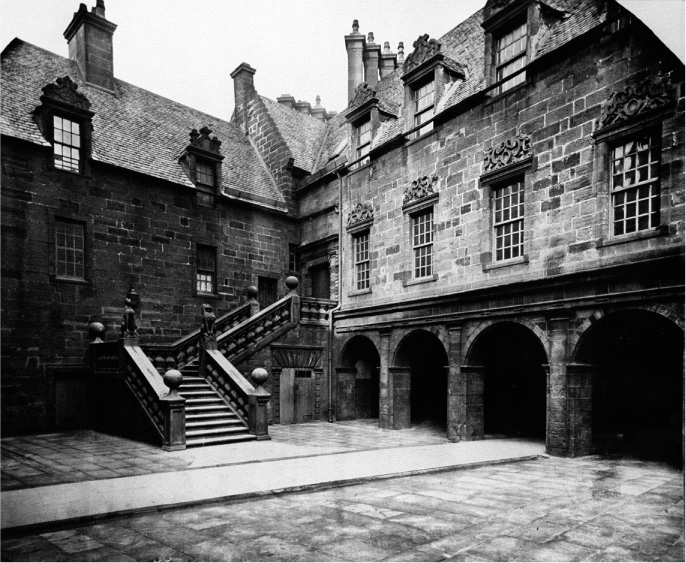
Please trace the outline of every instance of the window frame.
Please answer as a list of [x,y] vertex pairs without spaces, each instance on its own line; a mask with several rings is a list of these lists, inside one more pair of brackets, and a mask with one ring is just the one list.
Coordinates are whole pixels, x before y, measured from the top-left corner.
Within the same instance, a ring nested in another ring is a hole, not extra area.
[[[218,269],[217,248],[218,247],[202,243],[196,243],[195,253],[194,290],[195,295],[204,296],[216,296],[218,289],[218,278],[217,273]],[[201,260],[201,252],[205,251],[213,253],[213,259],[214,269],[211,271],[210,269],[202,267]],[[206,280],[200,280],[199,275],[206,275],[210,272],[212,286],[210,291],[201,290],[199,284],[208,282]]]
[[[357,166],[364,166],[370,162],[370,158],[369,154],[371,150],[372,126],[372,122],[371,115],[367,115],[364,119],[360,120],[353,125],[355,137],[355,160],[361,159]],[[362,139],[363,135],[368,135],[366,142],[362,143]]]
[[[520,174],[491,185],[492,204],[491,209],[491,223],[492,255],[494,264],[502,264],[522,259],[524,255],[524,226],[526,214],[525,205],[525,178]],[[518,253],[515,257],[512,251],[516,244],[502,247],[503,257],[498,259],[498,241],[509,237],[514,238],[514,234],[519,236],[519,242],[516,246]],[[512,190],[513,186],[517,186],[517,200],[515,204],[518,213],[516,217],[512,217],[512,199],[515,194]],[[515,224],[519,224],[519,231],[510,231],[500,235],[497,229],[505,229]],[[508,198],[508,208],[498,206],[499,197]],[[511,254],[508,258],[504,257],[505,251],[509,249]],[[497,192],[503,192],[509,190],[507,195],[499,196]],[[509,212],[507,220],[502,218],[507,210]],[[502,214],[498,220],[498,213]]]
[[[75,214],[65,213],[61,210],[48,210],[48,230],[49,260],[48,269],[50,281],[80,285],[92,285],[92,275],[93,271],[92,264],[92,219],[87,220]],[[57,256],[57,243],[56,230],[58,222],[72,223],[82,225],[84,235],[83,242],[84,274],[83,278],[58,275]]]
[[[371,242],[370,233],[370,229],[366,228],[358,231],[352,234],[353,240],[352,249],[353,273],[353,293],[359,293],[371,291],[371,255],[370,248]],[[359,246],[364,238],[366,241],[366,247],[363,251],[364,259],[360,258],[360,251]],[[365,283],[360,286],[360,274],[367,274],[364,278]]]
[[[52,165],[54,169],[76,174],[82,174],[83,170],[83,144],[82,123],[71,116],[67,117],[62,113],[55,111],[52,115],[51,130],[52,146],[53,150]],[[66,166],[59,165],[56,150],[58,144],[64,147],[69,147],[73,153],[75,148],[78,156],[75,168]],[[78,130],[78,145],[68,144],[63,140],[68,134],[70,138],[75,136],[73,130],[75,125]],[[71,131],[67,131],[63,128],[58,129],[57,120],[63,121],[68,121],[71,125]],[[59,130],[60,141],[57,140]]]
[[[419,127],[413,134],[413,138],[417,138],[432,131],[434,127],[432,119],[435,113],[436,95],[436,77],[432,74],[428,80],[425,80],[411,87],[412,93],[412,128]],[[432,86],[431,92],[431,103],[420,107],[420,102],[428,97],[425,95],[420,97],[420,93],[430,85]],[[425,119],[418,121],[422,116],[429,116]],[[421,125],[428,121],[427,125]]]
[[[517,23],[499,29],[493,35],[493,55],[494,83],[499,85],[494,90],[494,95],[502,95],[520,85],[526,83],[526,68],[527,64],[529,43],[527,18],[525,16],[522,22],[521,18]],[[519,41],[524,40],[524,48],[506,59],[500,60],[501,53],[504,49],[500,47],[500,43],[509,35],[523,29],[523,33],[517,39],[506,45],[505,49]],[[523,62],[519,68],[514,68],[508,75],[500,76],[501,72],[509,66],[520,60]]]
[[[434,275],[434,254],[433,250],[435,239],[435,210],[433,205],[429,205],[415,211],[410,214],[410,231],[412,255],[412,280],[420,280],[431,279]],[[430,237],[430,241],[425,239],[418,244],[417,228],[419,224],[417,219],[430,214],[430,220],[422,223],[430,222],[430,226],[423,229],[419,236],[421,241],[421,236]],[[427,258],[428,255],[429,260],[429,264],[417,266],[417,259]],[[428,249],[428,253],[422,256],[421,253],[424,249]],[[417,273],[421,273],[423,268],[428,269],[422,276]]]

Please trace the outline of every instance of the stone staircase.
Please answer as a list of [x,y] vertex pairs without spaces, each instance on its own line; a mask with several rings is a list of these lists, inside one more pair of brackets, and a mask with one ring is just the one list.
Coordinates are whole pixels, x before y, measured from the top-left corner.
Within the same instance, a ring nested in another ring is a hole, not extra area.
[[256,436],[248,432],[248,427],[235,412],[212,387],[209,383],[198,374],[198,364],[192,364],[181,369],[184,379],[178,393],[186,399],[186,447],[192,447],[214,445],[237,442],[256,440]]

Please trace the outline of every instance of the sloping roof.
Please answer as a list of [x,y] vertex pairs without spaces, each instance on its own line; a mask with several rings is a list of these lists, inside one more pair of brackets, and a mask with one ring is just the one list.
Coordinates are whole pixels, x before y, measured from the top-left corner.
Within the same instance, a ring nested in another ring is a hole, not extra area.
[[281,133],[293,156],[295,166],[309,172],[314,172],[315,160],[319,151],[319,147],[323,139],[326,128],[326,124],[322,121],[265,97],[260,96],[277,127]]
[[232,196],[285,210],[285,201],[268,170],[248,140],[235,125],[165,98],[115,78],[117,96],[89,86],[80,80],[75,62],[15,38],[2,53],[2,92],[0,133],[42,145],[48,145],[32,118],[32,113],[40,103],[43,87],[66,75],[79,85],[79,91],[87,96],[93,106],[93,159],[188,187],[194,187],[177,160],[189,143],[189,133],[194,128],[209,127],[222,143],[221,152],[224,156],[222,176],[224,191]]

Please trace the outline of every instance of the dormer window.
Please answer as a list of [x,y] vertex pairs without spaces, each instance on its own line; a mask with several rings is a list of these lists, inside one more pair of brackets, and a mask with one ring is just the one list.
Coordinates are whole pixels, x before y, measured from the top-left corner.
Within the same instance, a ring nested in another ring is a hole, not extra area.
[[[413,94],[414,100],[414,125],[419,126],[432,118],[434,114],[435,94],[435,81],[433,80],[414,90]],[[433,122],[417,130],[417,135],[419,136],[433,129]]]
[[221,164],[224,157],[220,154],[221,141],[216,137],[210,137],[211,130],[204,126],[200,131],[193,129],[190,134],[190,141],[179,161],[181,165],[196,189],[196,202],[201,205],[214,206],[216,195],[221,192]]
[[76,172],[80,172],[81,152],[81,141],[80,126],[77,122],[55,115],[53,118],[53,141],[54,163],[55,168]]
[[526,71],[520,72],[507,81],[505,79],[523,69],[526,64],[527,44],[527,24],[525,20],[521,24],[505,33],[496,39],[496,81],[499,82],[505,80],[497,89],[497,94],[502,93],[525,81],[526,77]]
[[[355,125],[356,147],[356,159],[361,159],[369,154],[371,145],[371,118],[367,118],[366,120],[356,126]],[[361,160],[360,165],[365,164],[370,161],[368,157],[365,159]]]
[[95,114],[90,111],[91,104],[87,97],[78,91],[78,85],[72,81],[69,76],[65,76],[42,88],[43,94],[40,99],[42,104],[34,110],[34,119],[46,140],[52,144],[53,148],[51,160],[51,166],[55,169],[76,173],[82,173],[87,174],[91,148],[92,118]]
[[196,161],[196,182],[200,185],[209,187],[214,188],[215,183],[215,179],[214,166],[207,163],[200,161]]

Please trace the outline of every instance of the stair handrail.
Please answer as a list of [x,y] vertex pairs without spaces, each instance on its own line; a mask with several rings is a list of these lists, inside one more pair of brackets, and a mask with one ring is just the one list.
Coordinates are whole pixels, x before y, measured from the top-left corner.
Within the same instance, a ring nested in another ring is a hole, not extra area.
[[[144,348],[150,360],[160,374],[169,369],[181,369],[197,357],[199,353],[201,330],[197,329],[170,344],[148,344]],[[259,305],[256,299],[257,289],[250,285],[248,289],[249,300],[244,304],[224,314],[215,321],[215,329],[220,335],[259,312]]]
[[308,297],[302,297],[300,307],[300,322],[303,324],[318,324],[327,325],[330,311],[335,308],[338,303],[338,301],[324,298]]
[[230,361],[236,361],[240,357],[244,357],[255,351],[255,347],[265,345],[281,333],[282,329],[286,330],[299,322],[300,316],[300,298],[295,291],[298,284],[297,278],[291,276],[286,281],[291,280],[290,293],[240,324],[234,327],[217,337],[217,345],[220,352]]

